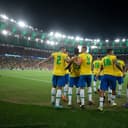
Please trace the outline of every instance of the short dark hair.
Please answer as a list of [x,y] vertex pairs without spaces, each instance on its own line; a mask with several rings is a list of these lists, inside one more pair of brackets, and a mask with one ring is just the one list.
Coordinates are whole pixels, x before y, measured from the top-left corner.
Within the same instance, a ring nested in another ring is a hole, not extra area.
[[82,49],[83,47],[86,51],[87,49],[87,47],[86,46],[82,46]]
[[114,50],[112,49],[107,49],[107,53],[109,53]]
[[74,55],[78,55],[79,54],[79,50],[76,46],[76,48],[74,48]]
[[97,56],[97,58],[101,58],[101,56]]

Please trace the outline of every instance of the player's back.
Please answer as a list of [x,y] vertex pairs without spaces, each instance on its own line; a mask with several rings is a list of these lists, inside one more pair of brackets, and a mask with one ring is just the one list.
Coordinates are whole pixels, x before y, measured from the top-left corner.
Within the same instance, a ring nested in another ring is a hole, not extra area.
[[55,75],[61,76],[65,75],[65,68],[64,70],[65,66],[65,59],[67,58],[67,54],[66,54],[62,52],[56,52],[52,54],[53,58],[54,58],[54,62],[53,73]]
[[72,63],[70,70],[70,76],[73,77],[79,77],[80,73],[80,66],[75,63]]
[[101,60],[95,60],[93,63],[93,73],[96,74],[98,73],[100,69],[102,64]]
[[102,61],[103,65],[103,69],[104,75],[114,75],[114,61],[116,61],[116,56],[114,55],[105,55],[107,56],[103,57]]
[[88,75],[92,74],[92,68],[91,70],[92,66],[92,55],[88,53],[82,53],[78,56],[80,57],[82,62],[80,66],[80,75]]

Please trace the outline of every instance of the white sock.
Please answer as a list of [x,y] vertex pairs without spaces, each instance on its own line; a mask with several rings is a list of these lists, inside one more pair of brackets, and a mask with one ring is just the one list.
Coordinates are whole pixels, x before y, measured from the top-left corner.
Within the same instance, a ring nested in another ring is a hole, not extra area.
[[72,105],[72,87],[69,87],[68,92],[68,105]]
[[109,87],[108,89],[108,101],[111,101],[112,95],[112,91]]
[[98,88],[100,90],[101,81],[99,81]]
[[81,105],[85,105],[85,98],[84,89],[80,89],[80,93]]
[[122,89],[122,84],[119,84],[118,87],[118,94],[120,97]]
[[64,96],[67,96],[68,91],[68,87],[67,83],[64,87]]
[[51,103],[54,103],[55,101],[56,89],[57,88],[52,88],[51,91]]
[[93,89],[95,93],[97,89],[96,88],[96,81],[94,81],[93,85]]
[[102,107],[103,109],[103,103],[104,99],[105,98],[101,97],[99,99],[99,107]]
[[113,95],[112,94],[111,101],[112,105],[115,101],[115,97],[117,96]]
[[58,89],[56,95],[56,106],[59,106],[60,104],[60,102],[62,91],[61,89]]
[[88,100],[91,101],[92,101],[92,87],[88,87]]
[[80,89],[78,88],[76,88],[76,90],[77,102],[78,104],[80,101]]

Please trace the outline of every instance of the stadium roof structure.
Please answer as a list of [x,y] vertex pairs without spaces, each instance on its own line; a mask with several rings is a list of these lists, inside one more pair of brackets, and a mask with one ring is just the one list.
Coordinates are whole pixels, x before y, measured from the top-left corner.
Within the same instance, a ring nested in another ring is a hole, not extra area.
[[9,44],[17,46],[21,46],[30,48],[43,49],[49,49],[54,51],[59,49],[59,47],[64,46],[68,48],[69,52],[73,52],[73,47],[76,47],[80,45],[86,45],[89,49],[89,51],[93,54],[104,54],[108,48],[113,48],[117,54],[124,54],[128,53],[128,39],[122,38],[124,39],[120,39],[118,38],[114,40],[108,40],[110,39],[102,40],[98,38],[96,39],[83,38],[78,36],[72,36],[66,35],[62,33],[58,32],[44,32],[44,31],[37,28],[31,27],[33,26],[28,25],[22,21],[18,21],[18,22],[11,18],[10,18],[4,14],[0,14],[0,44],[4,43],[5,44]]

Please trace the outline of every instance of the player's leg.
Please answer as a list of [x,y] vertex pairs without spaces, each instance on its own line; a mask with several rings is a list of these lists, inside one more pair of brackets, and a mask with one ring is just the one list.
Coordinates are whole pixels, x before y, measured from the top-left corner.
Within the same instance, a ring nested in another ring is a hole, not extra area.
[[65,81],[64,92],[62,98],[64,101],[67,101],[68,88],[69,78],[69,74],[66,74],[65,77]]
[[112,91],[112,90],[109,86],[108,88],[108,103],[111,103]]
[[79,81],[79,77],[75,77],[74,80],[74,84],[72,85],[75,85],[76,89],[76,103],[79,104],[80,104],[80,94]]
[[65,83],[65,77],[63,76],[57,76],[57,89],[56,98],[56,102],[55,107],[60,108],[61,106],[60,107],[60,102],[62,94],[62,87],[64,87]]
[[99,78],[98,87],[98,93],[100,90],[100,88],[102,76],[99,76],[98,80]]
[[53,75],[52,78],[52,86],[53,84],[51,91],[51,102],[54,106],[55,102],[56,90],[57,83],[56,82],[56,76]]
[[72,104],[72,90],[74,83],[74,79],[75,78],[71,77],[70,76],[69,83],[68,96],[68,106],[71,106]]
[[119,99],[121,96],[121,94],[123,82],[123,77],[119,77],[117,78],[118,84],[118,95],[117,95]]
[[95,93],[97,92],[97,88],[96,87],[97,82],[96,75],[94,75],[93,84],[93,89]]
[[81,103],[80,107],[83,108],[84,108],[85,104],[85,76],[80,76],[79,80],[80,94],[80,99]]
[[98,110],[103,111],[104,103],[104,94],[107,89],[108,89],[107,80],[107,76],[105,74],[101,80],[100,94],[99,101],[99,105]]
[[86,81],[88,89],[88,97],[89,105],[93,104],[92,97],[92,88],[91,84],[92,76],[91,75],[87,75],[86,77]]
[[116,93],[116,77],[114,76],[109,76],[109,80],[111,81],[111,85],[110,86],[112,90],[112,94],[111,101],[112,106],[116,106],[118,104],[115,103]]

